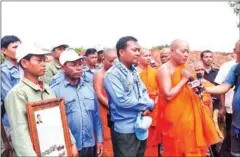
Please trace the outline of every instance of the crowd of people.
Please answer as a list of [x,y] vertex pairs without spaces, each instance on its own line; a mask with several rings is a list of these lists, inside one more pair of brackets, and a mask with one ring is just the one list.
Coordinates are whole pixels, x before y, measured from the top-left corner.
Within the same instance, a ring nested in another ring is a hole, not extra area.
[[[135,157],[204,156],[221,157],[230,156],[240,157],[240,41],[236,42],[234,49],[235,59],[225,63],[219,69],[213,68],[213,52],[206,50],[201,52],[200,60],[194,62],[193,66],[187,63],[188,57],[190,51],[188,42],[180,39],[173,40],[168,47],[161,50],[159,56],[160,64],[156,60],[149,49],[142,48],[135,37],[129,36],[121,37],[116,44],[116,48],[89,48],[81,54],[78,53],[66,43],[59,43],[52,46],[49,52],[40,47],[24,43],[17,36],[9,35],[1,38],[1,50],[5,59],[1,66],[1,103],[2,133],[1,147],[6,149],[6,142],[12,146],[15,156],[37,156],[30,137],[26,108],[26,103],[55,98],[63,98],[68,125],[70,131],[72,156],[91,157],[101,156],[112,157]],[[220,123],[225,120],[225,129]],[[3,137],[3,133],[7,135],[7,139]]]

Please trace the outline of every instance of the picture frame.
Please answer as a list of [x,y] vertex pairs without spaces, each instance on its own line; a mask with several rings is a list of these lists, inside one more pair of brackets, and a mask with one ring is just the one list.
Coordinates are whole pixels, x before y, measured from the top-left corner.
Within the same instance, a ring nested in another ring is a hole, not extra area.
[[71,141],[70,134],[65,111],[64,100],[61,98],[56,98],[52,99],[44,100],[40,101],[32,102],[26,104],[26,108],[28,120],[30,136],[33,144],[33,147],[38,157],[39,156],[72,156]]

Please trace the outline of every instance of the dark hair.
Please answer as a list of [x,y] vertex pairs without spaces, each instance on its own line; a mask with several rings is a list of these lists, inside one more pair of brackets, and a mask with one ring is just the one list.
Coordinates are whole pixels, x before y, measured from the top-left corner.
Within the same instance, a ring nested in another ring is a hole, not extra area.
[[105,50],[101,50],[96,53],[101,54],[104,52],[104,51]]
[[205,50],[203,51],[202,51],[200,55],[201,59],[203,58],[205,53],[213,53],[213,52],[209,50]]
[[117,55],[119,58],[120,54],[119,53],[120,49],[125,49],[127,47],[127,43],[128,41],[132,41],[136,42],[139,41],[135,38],[131,36],[127,36],[120,38],[117,43],[116,45]]
[[35,56],[32,54],[28,54],[28,55],[24,57],[19,61],[19,65],[20,65],[22,69],[23,67],[21,64],[21,60],[24,59],[29,61],[30,60],[32,56]]
[[89,55],[97,53],[97,50],[94,48],[90,48],[86,50],[85,56],[89,56]]
[[37,117],[41,115],[39,114],[37,114]]
[[19,42],[17,41],[21,42],[19,38],[17,36],[11,35],[6,35],[8,36],[4,36],[1,40],[1,49],[6,48],[10,45],[9,44],[16,42]]

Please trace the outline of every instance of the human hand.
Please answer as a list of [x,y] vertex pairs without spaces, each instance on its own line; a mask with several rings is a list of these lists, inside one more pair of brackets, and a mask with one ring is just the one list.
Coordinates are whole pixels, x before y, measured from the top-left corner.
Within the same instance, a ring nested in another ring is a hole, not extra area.
[[143,111],[141,112],[142,116],[148,116],[151,112],[148,110]]
[[72,147],[72,156],[74,157],[78,157],[78,150],[75,144],[73,144]]
[[101,143],[97,143],[97,153],[98,157],[101,157],[103,153],[103,144]]

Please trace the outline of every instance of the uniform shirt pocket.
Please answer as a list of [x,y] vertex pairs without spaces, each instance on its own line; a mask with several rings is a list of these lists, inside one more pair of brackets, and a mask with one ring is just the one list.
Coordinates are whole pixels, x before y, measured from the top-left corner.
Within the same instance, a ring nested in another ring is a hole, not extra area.
[[74,97],[73,99],[67,100],[65,100],[66,113],[68,114],[72,112],[73,112],[74,106],[74,104],[76,100]]
[[95,104],[94,97],[95,96],[88,94],[90,95],[85,95],[84,98],[84,102],[86,109],[90,111],[94,111],[95,110],[95,106],[94,102]]

